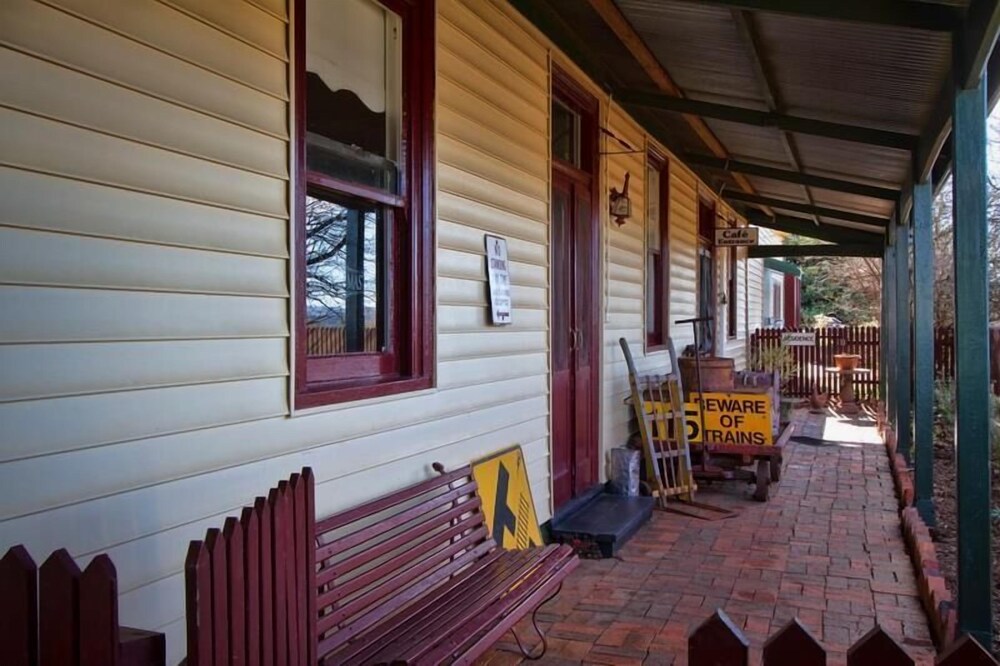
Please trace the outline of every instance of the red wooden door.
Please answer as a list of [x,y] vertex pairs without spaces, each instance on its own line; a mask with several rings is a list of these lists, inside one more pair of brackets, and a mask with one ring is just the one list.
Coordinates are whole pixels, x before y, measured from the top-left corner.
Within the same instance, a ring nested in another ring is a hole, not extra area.
[[597,228],[595,223],[590,177],[560,167],[553,172],[552,201],[552,362],[553,366],[552,409],[553,500],[556,509],[597,481],[598,443],[597,435],[599,335],[597,311],[599,303]]

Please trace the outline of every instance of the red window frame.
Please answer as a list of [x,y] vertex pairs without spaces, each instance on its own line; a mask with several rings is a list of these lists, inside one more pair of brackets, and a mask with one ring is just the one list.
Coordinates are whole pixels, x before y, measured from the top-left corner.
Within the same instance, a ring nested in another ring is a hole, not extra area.
[[[306,408],[430,388],[433,384],[434,333],[434,303],[433,286],[434,152],[435,13],[433,0],[380,0],[380,4],[400,17],[402,28],[403,93],[400,189],[399,196],[306,170],[305,63],[305,0],[294,0],[294,165],[293,236],[295,333],[293,343],[295,374],[295,408]],[[305,207],[307,191],[380,204],[393,218],[393,241],[385,259],[392,277],[389,281],[390,323],[385,333],[388,348],[384,352],[347,354],[309,358],[306,351],[306,310],[305,306],[306,262]]]
[[660,246],[656,249],[647,246],[647,271],[652,263],[652,277],[647,280],[647,308],[653,308],[653,328],[649,329],[647,316],[646,345],[647,352],[665,349],[669,332],[669,288],[670,284],[669,269],[669,163],[667,159],[652,153],[648,157],[650,167],[656,170],[659,176],[659,220],[653,221],[647,219],[647,224],[654,223],[659,224],[660,232]]

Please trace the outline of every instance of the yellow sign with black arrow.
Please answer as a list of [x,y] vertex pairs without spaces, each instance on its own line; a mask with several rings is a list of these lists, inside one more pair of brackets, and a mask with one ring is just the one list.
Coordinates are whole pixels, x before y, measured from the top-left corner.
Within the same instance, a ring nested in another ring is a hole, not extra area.
[[543,545],[526,467],[521,447],[517,445],[474,462],[472,466],[473,476],[478,485],[485,522],[497,544],[506,549],[521,549]]

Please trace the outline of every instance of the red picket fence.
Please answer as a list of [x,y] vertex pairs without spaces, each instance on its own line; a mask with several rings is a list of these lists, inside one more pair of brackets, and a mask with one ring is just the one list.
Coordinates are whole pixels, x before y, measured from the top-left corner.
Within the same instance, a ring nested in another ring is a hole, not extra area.
[[309,592],[314,583],[315,529],[311,473],[308,468],[273,487],[266,498],[258,497],[252,507],[245,507],[240,517],[227,517],[223,529],[209,529],[204,540],[190,542],[185,568],[187,639],[187,666],[227,666],[231,664],[286,664],[290,666],[315,665],[315,595]]
[[163,634],[118,626],[118,596],[115,566],[107,555],[97,555],[82,572],[65,549],[54,551],[39,569],[23,545],[11,547],[0,561],[0,664],[5,666],[162,666],[165,662],[165,639]]
[[[944,380],[953,380],[955,376],[955,335],[953,327],[936,327],[934,333],[934,369],[936,378]],[[992,390],[995,395],[1000,395],[1000,325],[994,323],[990,328],[990,365]]]
[[[691,634],[688,641],[688,666],[747,666],[749,662],[749,641],[723,611],[719,610]],[[827,666],[827,651],[797,619],[793,619],[764,643],[762,666]],[[913,666],[915,662],[881,627],[876,626],[847,650],[847,666]],[[1000,666],[998,662],[972,638],[965,636],[951,644],[935,661],[936,666]]]
[[881,368],[880,357],[880,328],[875,326],[851,326],[853,327],[758,329],[751,335],[750,348],[751,354],[760,350],[781,346],[782,332],[814,332],[816,336],[816,346],[789,347],[793,353],[797,370],[788,380],[783,392],[786,396],[805,397],[811,395],[814,389],[822,393],[835,394],[839,389],[839,378],[835,373],[827,372],[827,368],[834,366],[834,354],[857,354],[861,356],[859,366],[871,372],[855,375],[854,386],[857,397],[861,399],[877,398]]

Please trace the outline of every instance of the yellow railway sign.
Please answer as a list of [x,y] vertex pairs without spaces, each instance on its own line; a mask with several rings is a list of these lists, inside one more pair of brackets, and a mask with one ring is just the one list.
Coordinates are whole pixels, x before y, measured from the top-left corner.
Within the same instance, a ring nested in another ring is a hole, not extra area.
[[[704,394],[704,423],[709,443],[716,443],[761,446],[773,445],[772,409],[770,396],[766,394],[712,392]],[[701,431],[701,421],[699,417],[699,410],[702,397],[700,393],[691,393],[692,401],[684,405],[688,442],[701,443],[706,439]],[[668,420],[668,437],[673,438],[673,420]],[[656,410],[669,409],[666,405],[657,404]]]
[[767,446],[773,444],[772,410],[770,396],[766,394],[756,394],[714,392],[705,394],[692,393],[693,403],[685,406],[693,408],[696,427],[699,431],[701,426],[697,413],[699,405],[703,408],[706,436],[699,435],[697,439],[689,438],[689,441],[708,441],[714,443]]
[[517,445],[474,462],[472,466],[473,476],[477,483],[485,521],[496,543],[506,549],[520,549],[543,545],[522,449]]

